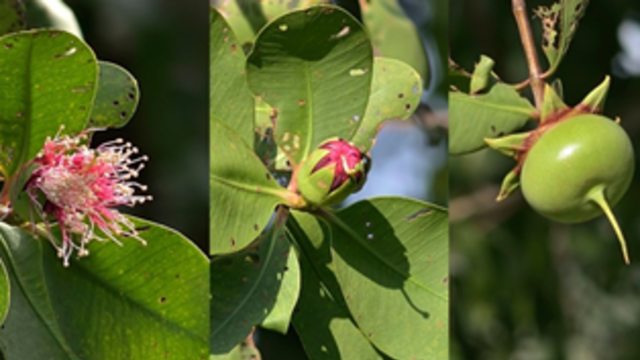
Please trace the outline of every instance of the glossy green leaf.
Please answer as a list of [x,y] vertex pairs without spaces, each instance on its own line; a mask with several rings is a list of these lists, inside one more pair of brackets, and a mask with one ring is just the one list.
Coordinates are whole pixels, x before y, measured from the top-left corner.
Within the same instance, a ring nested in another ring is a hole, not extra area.
[[233,32],[222,16],[215,9],[211,9],[210,14],[210,68],[212,76],[210,76],[210,119],[217,119],[236,131],[247,145],[253,145],[254,139],[254,97],[248,88],[245,71],[246,58]]
[[96,90],[98,67],[95,57],[91,49],[79,39],[67,33],[53,30],[41,30],[39,31],[27,31],[0,37],[0,170],[12,175],[22,163],[35,156],[42,146],[47,136],[54,136],[64,124],[66,133],[78,132],[86,127]]
[[[285,237],[282,228],[276,228],[266,233],[257,246],[248,248],[244,251],[233,254],[214,258],[211,267],[211,291],[212,295],[211,306],[211,346],[213,354],[226,354],[247,337],[253,327],[263,322],[276,306],[276,300],[283,300],[280,291],[286,291],[290,289],[282,289],[284,276],[288,269],[288,264],[293,255],[293,261],[297,261],[291,251],[291,246]],[[288,294],[297,299],[297,294]]]
[[561,62],[568,49],[577,29],[579,21],[583,16],[587,7],[589,0],[561,0],[548,7],[542,6],[535,10],[536,15],[541,19],[543,30],[542,47],[550,66],[549,71],[554,72]]
[[299,245],[301,267],[303,280],[301,293],[296,312],[293,319],[293,323],[307,354],[311,360],[326,359],[357,359],[370,360],[385,358],[380,355],[357,327],[351,318],[339,286],[331,269],[330,236],[330,231],[323,221],[307,213],[295,212],[295,218],[290,220],[287,226],[288,236]]
[[419,201],[402,198],[378,198],[356,203],[340,211],[331,217],[333,256],[336,278],[343,292],[345,301],[355,322],[368,339],[381,351],[396,359],[446,359],[448,354],[448,216],[444,209]]
[[78,22],[75,15],[69,6],[62,0],[29,0],[25,2],[27,20],[29,28],[52,28],[64,31],[73,34],[78,37],[82,38],[82,33]]
[[317,6],[301,11],[294,11],[275,20],[262,30],[248,59],[248,73],[249,85],[254,93],[276,109],[275,128],[275,141],[287,153],[294,164],[299,164],[300,160],[322,141],[335,136],[351,138],[359,123],[353,120],[364,115],[371,83],[373,62],[371,45],[363,28],[354,18],[343,10],[333,6]]
[[451,92],[449,96],[449,133],[450,137],[449,150],[450,154],[461,154],[478,150],[485,146],[484,139],[502,136],[510,133],[524,126],[526,122],[534,116],[535,108],[512,87],[504,84],[495,84],[488,93],[479,95],[471,95],[460,92]]
[[17,31],[24,28],[24,9],[21,2],[18,0],[5,0],[0,2],[0,36],[10,32]]
[[363,151],[368,151],[373,144],[376,135],[383,123],[388,120],[405,120],[411,116],[420,102],[422,91],[422,82],[419,75],[412,67],[398,60],[376,57],[374,61],[373,74],[370,97],[367,106],[364,117],[359,123],[357,130],[351,141]]
[[43,238],[34,238],[24,231],[0,223],[0,252],[9,270],[12,289],[12,305],[4,327],[0,329],[0,348],[6,359],[128,359],[171,358],[206,359],[208,355],[208,308],[209,280],[207,259],[190,241],[174,231],[150,222],[134,219],[148,245],[144,246],[136,240],[122,237],[123,247],[110,242],[96,242],[89,244],[89,257],[72,261],[70,267],[64,268],[53,247]]
[[426,51],[417,29],[413,22],[409,19],[397,0],[369,0],[371,1],[360,1],[363,20],[370,34],[376,56],[382,56],[396,59],[406,63],[413,67],[420,75],[425,82],[429,82],[429,65]]
[[281,283],[274,306],[270,311],[266,318],[260,323],[261,327],[279,332],[285,335],[289,328],[293,311],[299,296],[301,283],[300,266],[295,251],[290,251],[285,269],[282,275]]
[[10,283],[7,271],[3,261],[0,257],[0,326],[4,324],[10,305],[10,298],[11,290]]
[[104,128],[118,128],[126,125],[133,116],[136,110],[139,99],[139,89],[136,79],[125,69],[116,64],[103,61],[99,61],[99,79],[97,93],[93,106],[89,124],[91,127]]
[[241,139],[236,133],[223,124],[214,120],[211,125],[210,135],[211,151],[210,186],[211,191],[210,204],[210,254],[221,254],[239,251],[251,243],[264,229],[272,215],[276,205],[282,202],[287,195],[287,191],[278,185],[269,172],[262,164],[257,156]]

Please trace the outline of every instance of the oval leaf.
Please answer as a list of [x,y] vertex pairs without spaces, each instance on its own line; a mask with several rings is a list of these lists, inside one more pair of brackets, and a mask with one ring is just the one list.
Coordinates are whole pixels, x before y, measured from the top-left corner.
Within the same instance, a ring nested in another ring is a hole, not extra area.
[[379,198],[360,202],[340,211],[331,218],[332,244],[336,278],[355,322],[369,340],[378,348],[393,358],[402,359],[445,359],[448,355],[448,224],[447,212],[440,208],[423,202],[401,198]]
[[350,138],[359,124],[354,118],[362,118],[367,103],[371,81],[373,64],[371,44],[362,26],[348,13],[334,6],[317,6],[301,11],[295,11],[278,18],[264,28],[259,35],[247,62],[249,85],[252,91],[275,109],[275,140],[294,164],[298,164],[306,155],[322,141],[335,136]]
[[210,206],[210,251],[212,255],[239,251],[256,239],[271,217],[275,208],[286,196],[287,192],[284,188],[280,187],[252,150],[245,144],[235,132],[219,122],[213,120],[211,128],[211,150],[210,187],[211,191]]
[[134,114],[138,104],[139,98],[139,88],[136,79],[125,69],[118,65],[109,62],[99,61],[99,79],[96,97],[93,106],[89,126],[100,128],[119,128],[127,124]]
[[370,96],[364,116],[357,129],[351,141],[363,151],[368,151],[374,142],[375,136],[384,122],[388,120],[405,120],[411,116],[420,102],[422,91],[422,82],[419,75],[412,67],[398,60],[376,57],[374,60],[373,79]]
[[502,84],[495,84],[487,94],[475,95],[470,95],[460,92],[449,92],[449,123],[450,127],[449,131],[450,137],[449,150],[450,154],[461,154],[479,150],[485,146],[484,139],[499,137],[510,133],[522,127],[530,119],[534,116],[535,109],[528,100],[520,96],[513,87]]
[[189,240],[174,231],[150,222],[133,219],[149,245],[144,247],[138,241],[124,237],[119,239],[125,244],[121,247],[111,242],[94,242],[89,245],[90,256],[73,262],[69,268],[64,268],[52,246],[44,239],[36,239],[20,229],[0,224],[0,250],[11,274],[12,288],[20,290],[12,292],[12,305],[4,327],[0,331],[0,347],[7,359],[134,359],[182,357],[192,359],[206,359],[208,355],[208,303],[202,300],[208,298],[208,260]]
[[87,123],[96,90],[98,67],[93,51],[79,39],[68,33],[52,30],[40,30],[38,31],[27,31],[0,37],[0,170],[4,169],[7,176],[13,174],[22,163],[35,156],[41,148],[47,136],[54,136],[60,129],[61,125],[65,125],[65,131],[70,133],[81,131]]

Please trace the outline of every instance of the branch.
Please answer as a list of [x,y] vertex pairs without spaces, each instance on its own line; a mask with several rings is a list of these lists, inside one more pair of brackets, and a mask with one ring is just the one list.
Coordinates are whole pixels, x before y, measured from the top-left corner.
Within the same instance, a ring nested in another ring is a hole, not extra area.
[[518,28],[521,40],[524,50],[529,70],[529,78],[537,109],[541,110],[543,101],[544,91],[544,85],[543,76],[538,59],[535,42],[534,41],[530,24],[527,15],[527,9],[525,0],[512,0],[512,9]]

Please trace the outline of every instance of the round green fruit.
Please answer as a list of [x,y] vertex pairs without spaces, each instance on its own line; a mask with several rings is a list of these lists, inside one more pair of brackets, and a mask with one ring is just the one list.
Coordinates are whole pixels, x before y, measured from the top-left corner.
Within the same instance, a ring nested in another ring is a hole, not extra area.
[[520,181],[525,199],[536,211],[549,218],[560,222],[569,223],[582,222],[596,217],[604,212],[611,222],[621,243],[626,262],[628,260],[624,239],[610,208],[620,200],[630,185],[634,170],[634,154],[631,142],[625,131],[615,122],[603,116],[589,114],[578,116],[565,120],[545,131],[529,150],[523,164]]

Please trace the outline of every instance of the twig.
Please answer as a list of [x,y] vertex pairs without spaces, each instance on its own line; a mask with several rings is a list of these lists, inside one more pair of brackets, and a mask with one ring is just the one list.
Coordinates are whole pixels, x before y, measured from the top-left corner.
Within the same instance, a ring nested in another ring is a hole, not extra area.
[[530,83],[537,109],[541,110],[543,101],[544,91],[544,83],[531,28],[527,15],[527,9],[525,0],[512,0],[512,9],[517,25],[527,61],[529,72]]

